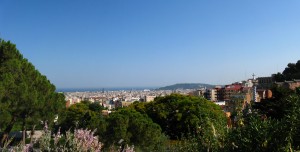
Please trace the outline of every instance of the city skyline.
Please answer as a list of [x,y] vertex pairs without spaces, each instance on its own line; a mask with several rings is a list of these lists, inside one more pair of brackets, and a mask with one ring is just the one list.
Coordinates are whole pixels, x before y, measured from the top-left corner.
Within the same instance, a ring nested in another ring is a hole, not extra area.
[[248,79],[254,73],[259,77],[269,76],[274,73],[282,72],[288,63],[296,63],[300,56],[300,28],[300,18],[298,18],[300,2],[295,0],[287,2],[279,1],[216,1],[212,2],[196,1],[140,1],[136,0],[124,1],[119,0],[113,1],[91,1],[87,2],[75,1],[40,1],[34,0],[17,2],[17,1],[4,0],[0,2],[0,38],[11,41],[30,62],[58,88],[101,88],[124,87],[158,87],[181,83],[203,83],[221,85]]

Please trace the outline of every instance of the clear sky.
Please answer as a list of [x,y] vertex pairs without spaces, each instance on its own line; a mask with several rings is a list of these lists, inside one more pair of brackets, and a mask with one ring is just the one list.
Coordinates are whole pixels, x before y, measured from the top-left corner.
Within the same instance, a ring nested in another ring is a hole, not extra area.
[[178,83],[191,83],[227,84],[249,78],[253,72],[258,76],[269,76],[273,73],[282,72],[288,63],[294,63],[300,60],[300,0],[294,0],[285,1],[279,0],[147,0],[39,0],[0,0],[0,37],[5,40],[9,40],[16,44],[21,53],[32,62],[39,71],[50,79],[58,88],[107,87],[163,86]]

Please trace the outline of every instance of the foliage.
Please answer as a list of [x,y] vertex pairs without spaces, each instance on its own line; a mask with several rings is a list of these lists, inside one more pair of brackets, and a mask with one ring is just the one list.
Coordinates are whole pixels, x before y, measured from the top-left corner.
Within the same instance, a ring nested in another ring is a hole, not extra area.
[[286,114],[286,108],[290,107],[291,106],[287,104],[286,99],[289,96],[295,93],[294,92],[294,91],[280,87],[273,87],[272,90],[273,98],[260,100],[262,101],[260,102],[254,103],[253,108],[257,110],[258,110],[258,112],[269,117],[277,119],[282,119]]
[[282,74],[286,77],[286,80],[299,79],[300,79],[300,60],[298,60],[297,63],[289,63],[285,69]]
[[[55,92],[55,86],[44,76],[37,70],[35,68],[28,60],[24,58],[16,48],[16,46],[8,41],[8,42],[0,39],[0,110],[0,114],[6,117],[1,121],[0,130],[4,130],[1,141],[2,145],[6,139],[8,134],[17,123],[22,124],[22,130],[26,130],[26,127],[39,124],[39,121],[43,121],[47,120],[52,123],[54,119],[59,110],[63,108],[65,104],[64,95]],[[34,120],[40,120],[38,121],[32,121]]]
[[[70,152],[98,152],[103,151],[103,143],[99,141],[98,137],[94,135],[95,131],[93,131],[86,129],[75,129],[73,133],[70,130],[65,133],[67,134],[61,134],[59,130],[57,133],[52,136],[50,131],[48,130],[47,123],[44,128],[44,133],[39,139],[35,141],[25,145],[26,144],[21,143],[15,146],[11,147],[6,146],[1,148],[1,151],[19,151],[21,152],[38,151],[59,152],[57,151]],[[130,152],[134,152],[134,147],[129,147],[127,144],[126,147],[122,148],[123,147],[111,149],[108,150],[112,152],[117,151]]]
[[156,98],[154,102],[149,103],[146,107],[147,113],[153,120],[153,121],[158,123],[171,138],[171,139],[175,139],[179,138],[184,134],[192,133],[196,133],[196,132],[200,133],[204,131],[206,125],[210,126],[212,124],[216,125],[221,128],[226,127],[226,121],[225,116],[223,112],[220,107],[209,101],[203,98],[194,97],[181,95],[177,94],[173,94],[168,96]]
[[70,128],[72,128],[72,130],[76,128],[86,128],[93,129],[91,130],[97,129],[97,134],[101,135],[105,132],[106,128],[106,122],[104,118],[101,113],[100,109],[103,109],[95,104],[98,104],[96,103],[86,102],[82,102],[80,103],[74,104],[72,105],[63,112],[62,113],[61,112],[59,117],[61,118],[59,122],[59,126],[61,126],[62,131],[66,131]]
[[297,63],[289,63],[285,69],[282,73],[278,73],[273,76],[275,76],[275,80],[278,82],[283,82],[281,81],[287,80],[300,79],[300,60],[298,60]]
[[229,141],[226,145],[230,147],[226,147],[231,151],[291,151],[300,149],[300,120],[300,96],[295,92],[281,88],[276,88],[275,94],[275,98],[270,100],[266,100],[261,103],[254,106],[259,115],[253,113],[249,118],[245,119],[245,125],[234,128],[230,130],[229,135]]
[[284,109],[285,113],[286,113],[283,119],[284,123],[287,127],[286,126],[286,130],[288,137],[290,140],[291,147],[296,150],[300,150],[300,109],[300,95],[298,94],[294,94],[289,96],[285,99],[287,105]]
[[152,120],[146,115],[144,115],[134,110],[126,109],[122,108],[114,112],[107,117],[102,116],[101,112],[98,110],[102,108],[93,103],[85,101],[80,103],[74,104],[67,108],[66,111],[60,114],[60,118],[59,126],[61,126],[61,130],[64,132],[71,128],[71,130],[78,128],[88,128],[93,130],[97,129],[96,134],[101,138],[105,144],[105,148],[113,148],[116,141],[124,140],[124,145],[128,144],[135,145],[136,150],[148,151],[152,151],[156,149],[161,149],[164,145],[164,141],[166,141],[166,137],[162,134],[160,126],[152,122]]
[[193,136],[191,136],[187,138],[183,138],[180,140],[174,140],[176,141],[171,140],[167,148],[169,152],[199,152],[200,150],[199,151],[199,146],[201,146],[200,142]]
[[273,76],[276,82],[284,82],[286,78],[285,77],[282,73],[279,72],[273,75]]
[[230,151],[266,151],[264,152],[273,151],[287,151],[289,148],[289,141],[286,135],[287,131],[286,130],[286,126],[281,121],[270,119],[264,119],[264,120],[260,117],[256,115],[251,115],[244,121],[245,125],[240,125],[235,128],[230,129],[229,132],[225,150]]
[[198,151],[200,147],[206,149],[216,149],[224,145],[221,144],[225,137],[226,125],[226,120],[225,115],[221,108],[215,104],[203,98],[182,95],[176,94],[172,94],[164,97],[159,97],[155,99],[155,101],[148,103],[133,104],[130,108],[134,108],[140,112],[148,115],[155,123],[159,124],[165,133],[173,140],[184,138],[189,138],[191,134],[195,134],[198,142],[200,143],[198,149]]
[[89,106],[89,108],[91,111],[100,112],[105,109],[99,102],[95,102],[88,104]]
[[126,109],[120,109],[117,111],[112,113],[107,120],[109,125],[108,124],[106,135],[107,138],[105,143],[109,146],[109,142],[115,141],[124,140],[125,143],[129,144],[133,144],[137,150],[146,151],[157,151],[162,149],[166,140],[165,136],[162,133],[160,126],[152,122],[152,120],[146,115],[144,115],[134,110]]

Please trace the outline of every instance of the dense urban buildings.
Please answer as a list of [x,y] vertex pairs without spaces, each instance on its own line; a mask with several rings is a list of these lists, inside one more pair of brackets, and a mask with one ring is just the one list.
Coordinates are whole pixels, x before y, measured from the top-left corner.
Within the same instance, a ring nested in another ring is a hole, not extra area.
[[295,89],[295,88],[300,86],[300,80],[287,81],[283,82],[275,82],[274,75],[267,77],[261,77],[255,78],[253,74],[253,78],[246,80],[222,86],[216,86],[213,88],[208,89],[204,87],[196,89],[188,89],[166,90],[151,90],[147,89],[143,90],[128,90],[110,91],[86,92],[65,92],[66,99],[67,103],[66,106],[68,107],[73,104],[78,103],[82,101],[87,101],[96,102],[100,104],[107,109],[104,113],[109,113],[113,109],[117,107],[124,107],[128,106],[134,102],[149,102],[153,101],[156,97],[169,95],[172,93],[176,93],[194,96],[197,96],[205,98],[221,106],[225,112],[230,113],[234,111],[238,108],[244,108],[252,102],[259,102],[263,99],[272,98],[272,92],[270,89],[275,85],[291,89]]

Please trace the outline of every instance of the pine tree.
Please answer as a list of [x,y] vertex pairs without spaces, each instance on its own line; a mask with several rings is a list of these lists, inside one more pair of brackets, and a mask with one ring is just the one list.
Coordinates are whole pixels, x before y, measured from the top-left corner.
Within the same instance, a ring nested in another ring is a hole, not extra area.
[[29,121],[31,125],[41,123],[38,121],[43,121],[47,120],[52,123],[57,112],[64,107],[64,96],[61,94],[55,92],[55,86],[32,65],[27,59],[23,58],[22,54],[18,51],[15,45],[8,41],[0,40],[0,115],[4,117],[1,121],[0,129],[3,133],[1,139],[1,145],[7,140],[9,133],[17,122],[22,124],[23,137],[27,126]]

